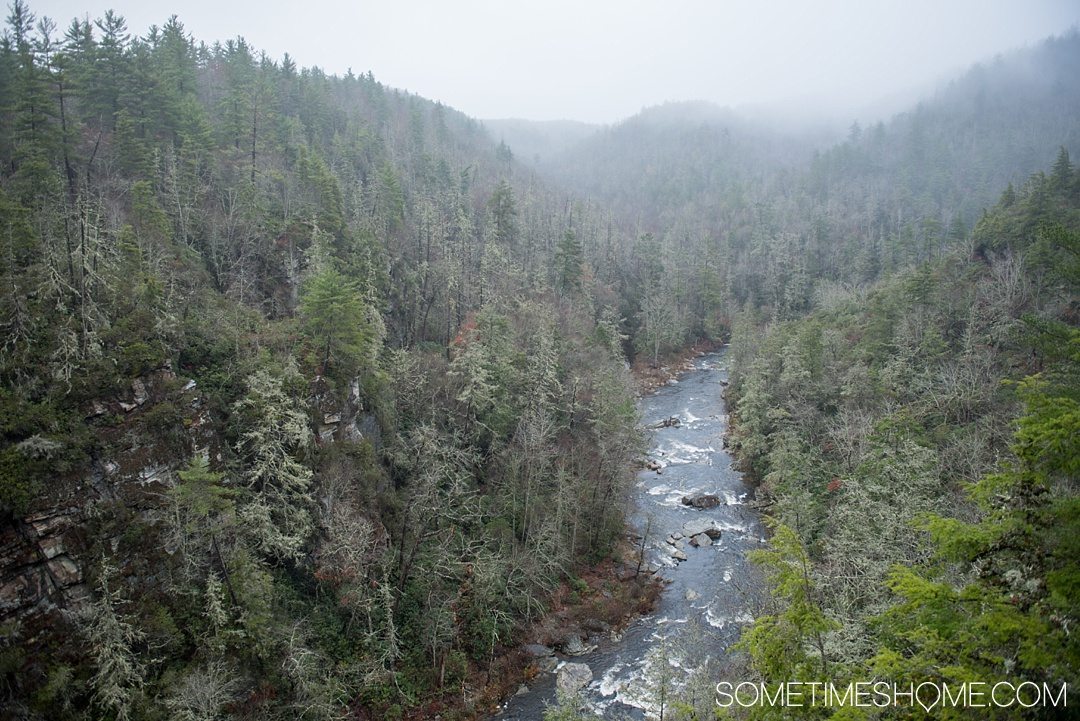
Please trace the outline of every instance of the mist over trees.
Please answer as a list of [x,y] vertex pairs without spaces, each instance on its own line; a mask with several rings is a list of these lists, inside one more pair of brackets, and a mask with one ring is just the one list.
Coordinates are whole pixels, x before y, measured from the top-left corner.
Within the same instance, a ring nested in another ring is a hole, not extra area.
[[816,133],[785,133],[702,103],[661,105],[609,128],[521,122],[485,125],[441,104],[381,85],[371,74],[335,76],[264,55],[241,38],[205,45],[174,16],[139,37],[117,13],[61,27],[14,0],[0,44],[0,507],[0,668],[4,713],[27,719],[397,718],[456,703],[461,714],[477,714],[493,667],[586,565],[611,557],[622,536],[641,439],[630,365],[658,366],[696,341],[731,341],[734,445],[777,526],[762,562],[773,571],[775,597],[741,642],[752,673],[784,680],[828,662],[841,679],[870,671],[907,679],[960,679],[1003,672],[1041,682],[1075,678],[1080,656],[1069,629],[1076,611],[1077,234],[1080,230],[1080,38],[1076,31],[975,68],[910,111],[832,142]]

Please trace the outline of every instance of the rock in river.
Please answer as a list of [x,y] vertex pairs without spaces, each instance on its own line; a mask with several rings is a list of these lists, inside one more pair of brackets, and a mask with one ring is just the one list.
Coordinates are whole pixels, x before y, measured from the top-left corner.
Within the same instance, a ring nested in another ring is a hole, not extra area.
[[688,557],[684,551],[677,547],[672,545],[666,545],[662,547],[668,554],[677,561],[684,561],[688,559]]
[[559,660],[554,656],[548,656],[536,659],[535,663],[539,671],[542,672],[549,673],[555,671],[558,666]]
[[704,533],[714,540],[718,539],[721,534],[721,529],[717,526],[713,520],[705,518],[696,518],[684,524],[683,533],[688,537],[692,537]]
[[709,494],[693,497],[685,496],[681,498],[682,504],[688,506],[699,509],[706,509],[713,508],[721,504],[721,500],[718,496]]
[[596,645],[585,645],[582,640],[581,636],[575,633],[570,633],[565,638],[561,647],[564,654],[570,656],[580,656],[595,650]]
[[591,682],[593,675],[589,665],[578,663],[566,663],[557,672],[556,684],[558,692],[562,695],[571,696],[577,693]]

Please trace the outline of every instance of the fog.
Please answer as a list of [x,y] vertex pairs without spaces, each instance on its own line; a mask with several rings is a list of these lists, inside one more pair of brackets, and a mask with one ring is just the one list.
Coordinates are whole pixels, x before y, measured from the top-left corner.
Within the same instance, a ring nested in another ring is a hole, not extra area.
[[551,0],[522,2],[467,0],[257,2],[253,0],[162,2],[139,0],[29,0],[32,11],[55,19],[63,29],[76,16],[100,17],[108,7],[123,15],[135,35],[175,13],[197,39],[209,42],[242,36],[277,60],[287,51],[302,66],[318,66],[330,73],[371,71],[383,83],[415,92],[481,118],[571,119],[597,123],[613,122],[662,101],[702,99],[726,106],[776,110],[816,118],[857,118],[902,101],[976,62],[1064,31],[1080,20],[1080,5],[1073,0],[989,1],[894,0],[768,1]]

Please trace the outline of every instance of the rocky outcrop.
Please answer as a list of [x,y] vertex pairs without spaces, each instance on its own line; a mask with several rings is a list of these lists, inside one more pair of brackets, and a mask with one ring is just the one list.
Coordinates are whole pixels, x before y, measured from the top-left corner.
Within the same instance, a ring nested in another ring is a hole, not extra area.
[[589,618],[582,622],[582,627],[591,633],[600,634],[609,633],[611,630],[611,625],[603,620],[594,618]]
[[314,382],[315,405],[321,413],[321,422],[318,426],[317,435],[319,443],[324,444],[339,440],[358,442],[367,439],[375,449],[381,448],[382,442],[378,421],[373,414],[367,411],[363,405],[359,380],[354,379],[350,385],[349,394],[344,403],[340,404],[340,398],[331,392],[328,384],[324,378],[320,376]]
[[535,664],[539,672],[548,673],[554,672],[557,668],[559,663],[559,659],[553,655],[539,658],[535,660]]
[[[50,480],[46,490],[20,518],[9,518],[0,528],[0,623],[15,621],[21,625],[24,642],[49,629],[58,621],[57,611],[76,609],[89,594],[87,587],[88,564],[98,561],[91,550],[105,548],[117,555],[122,572],[141,587],[154,587],[154,580],[143,576],[146,564],[128,561],[138,555],[147,555],[147,548],[125,546],[124,535],[138,520],[151,520],[162,505],[166,493],[175,483],[175,473],[196,453],[221,461],[220,434],[193,380],[181,383],[168,362],[159,368],[136,378],[114,395],[93,399],[82,412],[97,441],[96,456],[87,465]],[[123,510],[125,522],[105,525],[93,519],[120,515],[98,512],[107,506]]]
[[554,649],[548,646],[540,644],[526,644],[523,648],[526,654],[534,658],[540,658],[554,655]]
[[[44,489],[21,517],[0,517],[0,625],[17,624],[21,642],[31,653],[41,644],[55,644],[57,629],[63,627],[66,611],[74,611],[91,596],[90,585],[105,554],[124,583],[144,594],[154,594],[166,581],[165,569],[172,551],[162,539],[159,521],[170,491],[177,482],[177,473],[196,455],[209,459],[212,468],[219,468],[230,456],[222,431],[223,419],[217,415],[195,380],[179,377],[167,361],[157,368],[130,380],[115,391],[86,401],[80,412],[94,440],[93,456],[82,466],[47,480]],[[353,382],[345,399],[317,382],[315,392],[315,431],[322,442],[368,440],[378,449],[381,441],[377,419],[363,407],[360,383]]]
[[35,616],[40,621],[51,612],[85,596],[82,569],[69,552],[70,547],[78,545],[78,539],[74,538],[79,511],[78,507],[63,507],[32,514],[20,519],[14,519],[0,531],[0,619],[7,620],[12,619],[29,620],[32,634],[38,624],[24,617]]
[[557,667],[559,662],[552,647],[540,644],[528,644],[523,647],[525,653],[540,672],[553,672]]

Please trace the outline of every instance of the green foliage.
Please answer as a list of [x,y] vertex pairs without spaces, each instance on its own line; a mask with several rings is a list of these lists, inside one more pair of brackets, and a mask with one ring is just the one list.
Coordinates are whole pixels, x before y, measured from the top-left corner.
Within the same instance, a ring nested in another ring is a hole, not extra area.
[[1080,530],[1080,505],[1070,487],[1076,476],[1076,439],[1080,433],[1075,398],[1080,391],[1080,333],[1073,329],[1070,340],[1070,362],[1046,375],[1029,376],[1018,387],[1026,409],[1018,424],[1013,448],[1017,463],[1004,471],[983,477],[969,491],[985,514],[978,522],[970,523],[930,515],[924,521],[943,560],[975,564],[977,576],[961,584],[901,566],[892,571],[888,585],[901,601],[880,618],[883,647],[872,661],[875,670],[901,680],[988,681],[1004,677],[1055,684],[1074,677],[1080,666],[1080,646],[1069,632],[1068,623],[1080,610],[1077,534]]
[[41,458],[29,457],[13,445],[0,452],[0,507],[7,511],[19,514],[25,513],[40,491],[48,466]]
[[[770,326],[761,338],[739,340],[734,438],[741,459],[765,482],[759,493],[773,498],[778,528],[767,551],[756,554],[766,570],[775,608],[756,620],[740,641],[763,679],[777,680],[822,674],[827,663],[834,678],[883,678],[900,683],[1015,680],[1058,685],[1080,669],[1080,650],[1069,630],[1077,613],[1079,506],[1076,496],[1080,430],[1080,335],[1064,303],[1069,298],[1076,199],[1058,193],[1041,174],[985,215],[976,230],[976,257],[947,256],[877,286],[862,307],[839,304],[798,321]],[[1058,179],[1068,174],[1067,160],[1059,157]],[[754,333],[753,327],[740,323],[737,333]],[[1011,712],[999,708],[994,717],[1009,718]],[[1010,254],[1029,251],[1022,261]]]
[[820,604],[811,574],[810,558],[793,530],[783,525],[774,527],[769,550],[753,551],[750,558],[764,569],[773,595],[779,607],[778,612],[759,616],[750,630],[744,634],[739,643],[750,655],[754,668],[764,679],[828,678],[828,662],[825,656],[824,635],[839,625],[826,616]]
[[1080,348],[1080,336],[1074,332],[1071,364],[1054,378],[1030,377],[1020,384],[1026,410],[1017,427],[1015,446],[1017,464],[1002,473],[986,476],[971,488],[972,497],[984,508],[985,517],[971,524],[933,516],[926,520],[940,553],[945,559],[976,563],[977,577],[958,586],[912,569],[896,568],[890,578],[890,587],[902,601],[881,618],[882,648],[873,660],[874,668],[893,678],[954,681],[1008,678],[1054,683],[1074,677],[1080,665],[1080,645],[1069,635],[1068,620],[1079,612],[1077,590],[1080,577],[1076,541],[1080,528],[1077,498],[1058,483],[1076,477],[1076,440],[1080,429],[1074,404],[1068,402],[1080,389],[1076,350]]
[[[1073,527],[1076,394],[1054,376],[1072,320],[1064,300],[1077,280],[1076,174],[1065,148],[1050,172],[1010,191],[972,231],[977,266],[947,251],[962,244],[982,200],[1032,169],[1044,145],[1056,151],[1073,120],[1051,117],[1039,92],[1009,112],[971,112],[954,97],[859,134],[810,163],[799,148],[701,108],[659,109],[604,135],[624,154],[581,147],[572,164],[594,198],[566,210],[565,194],[518,170],[508,145],[493,145],[476,122],[443,106],[385,88],[370,75],[338,77],[266,58],[241,39],[202,45],[173,17],[140,35],[116,14],[74,21],[62,39],[16,0],[0,52],[0,512],[9,516],[113,493],[93,521],[64,536],[65,550],[86,567],[85,548],[115,550],[124,581],[105,573],[76,634],[47,663],[47,678],[7,672],[11,693],[46,718],[338,717],[356,700],[370,716],[396,717],[437,698],[467,698],[464,685],[585,561],[605,557],[621,535],[630,461],[642,448],[632,382],[623,365],[623,341],[655,363],[690,340],[724,333],[736,317],[732,397],[738,401],[734,443],[793,534],[765,553],[779,594],[752,647],[763,668],[870,658],[861,630],[886,605],[885,564],[899,563],[927,583],[963,589],[956,559],[991,556],[980,604],[1009,588],[1019,603],[992,619],[1006,633],[1047,636],[1024,652],[1037,662],[1076,613],[1075,537],[1046,530]],[[1007,438],[1010,401],[998,380],[1043,373],[1020,387],[1031,416],[1015,436],[1017,467],[986,473]],[[138,377],[174,371],[181,376],[130,414],[116,406]],[[147,494],[134,475],[146,459],[182,470],[169,493]],[[1070,94],[1075,79],[1043,56],[1075,45],[1065,37],[1034,53],[1050,84]],[[917,513],[943,553],[932,559],[905,524]],[[979,477],[977,514],[949,491]],[[953,142],[975,117],[987,149]],[[920,584],[898,575],[895,590],[917,597]],[[690,115],[672,127],[652,122],[663,114]],[[985,553],[1017,539],[1015,553]],[[901,275],[871,290],[859,284]]]
[[332,371],[347,379],[359,373],[370,375],[373,371],[378,351],[382,344],[384,332],[381,321],[362,299],[358,285],[335,270],[329,268],[308,279],[301,301],[301,311],[305,331],[315,343],[320,365],[324,372]]
[[[0,327],[6,335],[0,350],[0,511],[18,515],[110,489],[85,543],[114,554],[129,583],[107,587],[87,619],[103,655],[72,663],[65,692],[36,676],[17,679],[13,694],[37,698],[42,715],[206,719],[222,717],[337,717],[356,698],[392,715],[461,686],[545,606],[546,598],[581,560],[604,554],[618,536],[637,419],[615,322],[598,331],[594,308],[617,306],[611,241],[603,284],[594,282],[599,253],[570,235],[549,245],[544,230],[564,214],[561,195],[516,178],[509,148],[496,152],[472,120],[438,105],[387,90],[369,75],[337,77],[264,58],[242,39],[202,46],[172,17],[140,37],[116,13],[74,22],[60,41],[18,1],[12,10],[10,39],[0,45]],[[146,495],[133,476],[145,462],[179,468],[175,489]],[[575,210],[575,234],[597,239],[601,211]],[[155,391],[135,410],[119,408],[137,379]],[[83,562],[82,535],[75,533],[63,551]],[[135,522],[126,501],[147,502],[145,522]],[[100,474],[90,458],[110,469],[104,486],[83,482]],[[555,282],[574,305],[550,293]]]
[[559,288],[567,292],[572,292],[581,288],[584,256],[582,245],[573,229],[568,229],[561,237],[556,247],[555,260],[556,281]]
[[87,429],[66,410],[60,410],[50,402],[35,403],[20,398],[6,390],[0,390],[0,438],[4,445],[0,453],[0,508],[19,514],[25,513],[49,480],[68,471],[84,462],[86,449],[90,444]]
[[238,490],[222,485],[223,474],[209,471],[209,462],[199,455],[191,459],[187,468],[177,474],[180,481],[171,492],[175,499],[182,505],[185,515],[189,515],[191,526],[185,530],[194,534],[202,524],[209,523],[212,529],[217,516],[231,516],[234,510],[234,501],[238,495]]
[[497,243],[512,247],[515,243],[518,231],[517,222],[517,211],[513,188],[507,181],[503,180],[497,185],[491,198],[490,205],[494,223],[494,237]]
[[104,564],[99,575],[98,598],[88,604],[79,616],[78,623],[92,657],[95,672],[90,683],[93,690],[93,704],[119,721],[127,721],[137,710],[146,673],[145,660],[138,656],[135,647],[144,637],[144,633],[120,608],[124,600],[121,590],[116,587],[115,570]]

